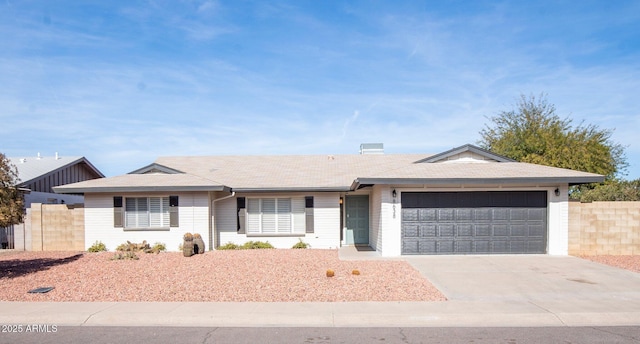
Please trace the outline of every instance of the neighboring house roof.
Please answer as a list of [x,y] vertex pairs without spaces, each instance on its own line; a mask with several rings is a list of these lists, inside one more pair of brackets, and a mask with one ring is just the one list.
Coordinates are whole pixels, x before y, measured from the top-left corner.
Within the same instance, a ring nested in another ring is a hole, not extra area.
[[152,164],[126,175],[56,187],[55,191],[60,193],[81,192],[95,192],[197,190],[219,191],[229,189],[240,192],[293,191],[348,191],[372,184],[501,184],[513,182],[524,183],[563,183],[576,184],[602,181],[604,177],[600,175],[538,165],[519,163],[471,145],[466,145],[437,155],[419,154],[306,155],[258,156],[204,156],[160,157]]
[[[10,157],[9,160],[17,169],[18,173],[19,187],[26,187],[32,189],[35,182],[48,177],[62,171],[66,171],[75,166],[79,166],[84,172],[85,177],[78,175],[71,178],[61,178],[51,182],[52,186],[73,182],[77,182],[83,178],[104,178],[104,175],[84,157],[78,156],[59,156],[57,155],[53,157],[43,156],[20,158]],[[31,190],[36,191],[48,192],[48,190]]]

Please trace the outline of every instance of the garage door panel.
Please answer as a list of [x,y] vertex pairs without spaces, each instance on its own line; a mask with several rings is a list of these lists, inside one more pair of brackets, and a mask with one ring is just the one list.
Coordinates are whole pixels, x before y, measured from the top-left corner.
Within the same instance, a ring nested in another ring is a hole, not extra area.
[[418,245],[419,249],[418,255],[419,254],[437,254],[438,250],[437,246],[438,242],[436,241],[431,241],[421,240]]
[[528,217],[530,221],[546,221],[546,209],[529,209],[529,212]]
[[472,224],[458,224],[456,227],[456,236],[459,237],[472,237],[473,235],[474,229]]
[[448,221],[453,221],[455,218],[455,209],[438,209],[437,213],[438,213],[437,217],[437,221],[441,222]]
[[[402,205],[402,254],[479,254],[538,253],[546,253],[547,225],[546,192],[482,192],[442,193],[428,192],[415,195],[403,192]],[[405,209],[405,195],[410,195],[410,201]]]
[[510,248],[510,253],[517,253],[524,252],[528,253],[529,249],[527,243],[524,241],[512,240],[510,243],[511,247]]
[[442,224],[438,225],[438,236],[441,237],[453,237],[455,233],[455,225],[453,224]]
[[437,221],[437,217],[438,215],[437,209],[419,209],[418,216],[418,220],[421,221]]
[[455,212],[455,220],[461,222],[459,221],[469,222],[474,220],[474,213],[475,213],[474,209],[456,209]]
[[433,238],[437,237],[438,230],[436,225],[424,224],[420,226],[420,237],[427,238]]
[[541,224],[537,225],[529,225],[529,237],[540,237],[540,238],[544,237],[546,230],[544,224]]
[[419,250],[419,241],[414,239],[403,239],[402,242],[402,250],[403,254],[428,254],[428,252],[424,251],[421,252],[420,248]]
[[520,208],[516,209],[510,209],[510,220],[513,221],[527,221],[528,219],[528,213],[529,215],[528,209],[523,209]]
[[510,213],[509,209],[493,209],[493,214],[492,218],[493,222],[500,221],[509,221],[510,217]]
[[493,240],[491,243],[491,253],[506,253],[510,252],[510,248],[509,241],[507,240]]
[[510,232],[509,227],[507,224],[497,224],[492,226],[493,230],[493,235],[496,236],[509,236]]
[[528,226],[525,224],[514,224],[510,226],[510,236],[515,237],[526,237],[528,234]]
[[491,222],[493,218],[493,213],[492,209],[487,209],[483,208],[481,209],[475,209],[475,220],[479,222]]
[[492,232],[492,225],[488,224],[477,224],[475,227],[475,232],[477,237],[481,237],[485,236],[486,237],[491,236]]
[[455,241],[453,240],[439,240],[437,243],[437,253],[444,254],[450,254],[455,252],[454,247],[455,249]]
[[402,236],[406,238],[415,238],[419,237],[419,230],[421,225],[417,223],[403,223],[402,226]]
[[474,243],[474,252],[477,253],[490,253],[490,249],[491,249],[490,245],[490,241],[486,240],[475,240]]
[[544,244],[544,241],[540,240],[530,240],[526,242],[527,248],[526,253],[539,253],[539,247]]
[[420,209],[403,209],[402,212],[402,220],[405,221],[418,221],[419,219],[419,213]]
[[455,252],[458,253],[473,253],[473,241],[471,240],[459,240],[455,242]]

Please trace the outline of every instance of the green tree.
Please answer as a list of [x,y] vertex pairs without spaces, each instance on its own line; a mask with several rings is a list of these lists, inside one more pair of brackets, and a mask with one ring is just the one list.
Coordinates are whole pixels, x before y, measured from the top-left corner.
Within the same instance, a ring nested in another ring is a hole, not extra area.
[[555,105],[548,103],[545,94],[538,97],[522,95],[516,105],[514,110],[502,112],[495,116],[489,118],[492,123],[481,130],[479,145],[486,149],[521,162],[532,163],[606,175],[606,180],[614,180],[616,175],[622,173],[626,170],[627,164],[623,146],[611,140],[612,130],[601,129],[594,125],[582,123],[576,126],[572,126],[572,120],[567,118],[561,119],[556,113]]
[[6,227],[10,225],[20,223],[23,221],[24,207],[24,202],[23,195],[19,190],[17,186],[18,182],[17,169],[4,154],[0,153],[0,227]]
[[601,184],[591,185],[584,185],[577,187],[571,195],[575,199],[579,200],[582,202],[605,201],[640,201],[640,179],[630,181],[614,179],[615,180],[608,180]]

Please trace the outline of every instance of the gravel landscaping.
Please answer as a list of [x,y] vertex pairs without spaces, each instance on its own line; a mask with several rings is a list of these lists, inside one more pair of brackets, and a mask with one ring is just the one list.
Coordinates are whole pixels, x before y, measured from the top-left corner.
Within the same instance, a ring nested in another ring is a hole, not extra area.
[[[300,250],[264,249],[260,250],[214,251],[187,258],[180,253],[138,254],[139,260],[113,260],[114,252],[89,253],[85,252],[6,252],[0,255],[0,301],[75,301],[88,302],[111,301],[152,301],[283,302],[404,301],[442,301],[447,299],[416,270],[404,261],[339,261],[337,250]],[[29,290],[48,286],[56,288],[45,294],[29,294]],[[327,269],[335,270],[335,277],[326,277]]]
[[615,267],[621,268],[635,272],[640,272],[640,255],[623,255],[619,256],[607,255],[601,255],[599,256],[581,256],[581,258]]

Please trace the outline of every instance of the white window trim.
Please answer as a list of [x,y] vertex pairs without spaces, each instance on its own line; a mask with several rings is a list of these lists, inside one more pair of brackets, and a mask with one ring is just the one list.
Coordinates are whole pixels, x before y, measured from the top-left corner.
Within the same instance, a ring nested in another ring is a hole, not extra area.
[[[246,216],[245,222],[246,226],[246,236],[302,236],[306,235],[305,204],[305,197],[247,197]],[[263,199],[275,200],[275,232],[265,232],[263,226],[264,213],[263,210]],[[290,224],[290,231],[283,231],[278,225],[280,215],[277,211],[279,202],[287,199],[290,202],[289,206],[290,210],[288,214],[288,221]],[[251,212],[250,207],[250,203],[257,200],[259,209],[257,213]],[[255,224],[259,225],[256,232]],[[253,217],[257,214],[257,218]],[[295,211],[300,208],[298,212]]]
[[[169,196],[140,196],[138,197],[124,197],[123,203],[124,213],[124,230],[170,230],[169,200]],[[143,215],[136,211],[136,224],[129,224],[129,219],[127,215],[129,212],[127,209],[127,202],[134,199],[146,199],[147,205],[146,216],[147,226],[142,225],[138,225],[139,217]],[[160,213],[160,226],[154,226],[151,225],[152,220],[151,199],[159,199]]]

